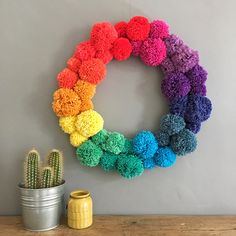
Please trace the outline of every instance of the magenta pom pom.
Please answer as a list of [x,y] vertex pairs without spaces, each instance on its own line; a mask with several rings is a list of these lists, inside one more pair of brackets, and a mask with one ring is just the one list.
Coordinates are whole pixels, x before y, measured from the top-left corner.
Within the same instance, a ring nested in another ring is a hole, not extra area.
[[133,41],[131,40],[130,42],[132,46],[132,55],[135,56],[139,56],[142,44],[143,44],[143,41]]
[[150,23],[150,30],[149,37],[152,38],[156,38],[154,39],[160,38],[162,39],[167,37],[169,34],[169,27],[164,21],[160,20],[155,20]]

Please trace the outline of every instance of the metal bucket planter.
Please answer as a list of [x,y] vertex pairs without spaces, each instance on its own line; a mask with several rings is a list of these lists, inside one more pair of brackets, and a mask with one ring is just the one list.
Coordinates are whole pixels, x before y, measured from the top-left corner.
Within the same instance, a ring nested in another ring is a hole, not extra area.
[[21,200],[22,212],[23,222],[25,229],[33,231],[44,231],[49,230],[55,228],[60,224],[60,220],[64,207],[64,196],[65,188],[64,190],[65,182],[61,185],[49,188],[35,189],[31,189],[25,188],[21,183],[19,186],[21,196]]

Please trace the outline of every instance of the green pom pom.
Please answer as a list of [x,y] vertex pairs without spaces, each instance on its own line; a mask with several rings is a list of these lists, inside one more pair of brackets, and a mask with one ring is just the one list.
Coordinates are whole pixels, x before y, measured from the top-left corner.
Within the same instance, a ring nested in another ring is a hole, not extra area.
[[113,133],[109,133],[108,137],[105,143],[102,143],[102,146],[101,146],[103,150],[116,154],[119,154],[122,150],[124,146],[125,140],[124,136],[122,134],[115,132],[111,132]]
[[138,158],[138,157],[131,155],[120,155],[117,161],[117,170],[120,174],[122,176],[128,179],[131,179],[137,176],[139,176],[143,173],[144,169],[141,159]]
[[121,153],[126,154],[133,154],[134,152],[133,151],[132,140],[130,139],[125,139],[125,142],[122,150]]
[[103,170],[108,171],[115,170],[116,168],[116,162],[118,158],[118,155],[106,152],[104,152],[100,160],[100,164]]
[[105,143],[108,137],[108,132],[104,129],[103,129],[100,131],[95,135],[91,137],[92,142],[99,146],[103,143]]
[[77,159],[80,160],[81,164],[85,165],[86,166],[93,167],[98,165],[101,157],[103,153],[101,149],[91,141],[89,140],[79,146],[76,151]]

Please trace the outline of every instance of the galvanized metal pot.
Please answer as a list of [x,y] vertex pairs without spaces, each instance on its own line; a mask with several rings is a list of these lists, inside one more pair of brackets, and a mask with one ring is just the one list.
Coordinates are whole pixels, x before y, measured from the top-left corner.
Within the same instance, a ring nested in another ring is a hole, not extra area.
[[37,189],[31,189],[25,188],[21,183],[19,186],[21,196],[21,200],[22,212],[23,222],[25,229],[33,231],[44,231],[49,230],[55,228],[59,225],[64,206],[64,196],[65,188],[64,190],[65,182],[62,184],[56,187]]

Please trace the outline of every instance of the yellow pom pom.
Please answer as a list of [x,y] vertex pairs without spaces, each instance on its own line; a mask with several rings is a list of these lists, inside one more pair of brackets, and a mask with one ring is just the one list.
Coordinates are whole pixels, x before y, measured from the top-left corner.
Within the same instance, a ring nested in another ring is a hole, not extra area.
[[75,126],[76,116],[69,116],[65,117],[61,117],[59,120],[59,124],[63,131],[66,133],[70,134],[76,130]]
[[76,131],[70,134],[70,142],[74,147],[78,147],[79,146],[84,142],[88,139],[87,138],[81,135],[79,132]]
[[104,120],[100,114],[93,110],[88,110],[81,113],[77,116],[77,119],[75,125],[78,132],[82,135],[86,137],[90,137],[94,135],[103,129]]

